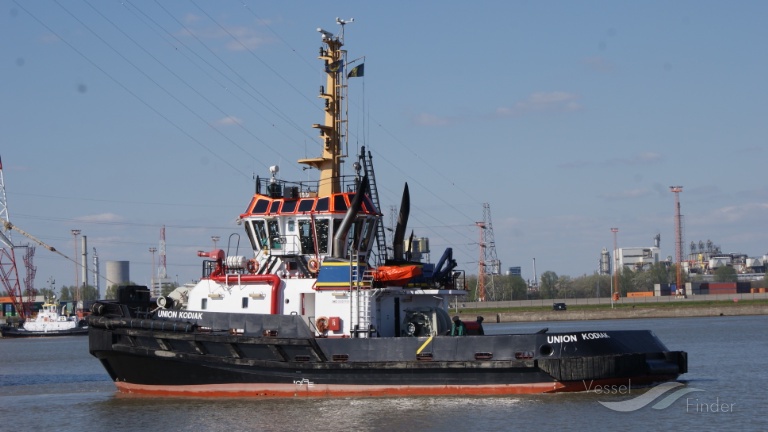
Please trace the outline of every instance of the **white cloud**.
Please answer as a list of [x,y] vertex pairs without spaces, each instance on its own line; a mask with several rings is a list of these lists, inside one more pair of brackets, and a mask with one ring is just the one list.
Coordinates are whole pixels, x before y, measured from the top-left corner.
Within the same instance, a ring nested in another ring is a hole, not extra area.
[[431,114],[424,113],[416,115],[413,119],[413,121],[416,125],[425,126],[446,126],[452,124],[453,122],[450,118],[446,117],[441,117]]
[[[259,33],[248,27],[239,26],[224,28],[208,28],[194,29],[188,28],[179,32],[180,36],[195,36],[201,39],[206,40],[224,41],[224,48],[230,51],[242,51],[255,49],[269,43],[270,39],[261,36]],[[191,15],[189,19],[194,19]]]
[[579,96],[573,93],[558,91],[540,92],[533,93],[523,100],[517,102],[511,107],[500,107],[496,109],[496,114],[503,117],[520,115],[533,112],[568,112],[580,110],[582,106],[579,102]]
[[231,51],[239,51],[255,49],[268,43],[269,39],[260,36],[251,29],[246,27],[236,27],[228,29],[228,32],[235,36],[236,40],[231,40],[226,44],[226,48]]
[[655,164],[662,161],[662,155],[655,152],[644,152],[626,157],[609,159],[601,161],[576,160],[562,163],[557,166],[561,168],[584,168],[596,165],[608,167],[625,166],[650,165]]
[[228,126],[242,124],[242,120],[236,117],[232,116],[228,116],[220,119],[216,121],[215,122],[214,124],[218,126]]
[[604,57],[600,56],[587,57],[589,58],[584,59],[584,64],[590,69],[597,72],[606,73],[610,73],[615,69],[614,65],[610,62]]
[[708,219],[719,223],[726,222],[730,223],[741,222],[747,220],[766,220],[764,219],[768,214],[768,203],[748,203],[740,205],[728,206],[721,207],[713,210]]
[[652,192],[648,189],[644,188],[637,188],[633,189],[629,189],[612,193],[601,194],[600,197],[609,200],[620,200],[641,198],[649,195]]
[[115,222],[119,222],[124,221],[122,217],[113,213],[102,213],[100,214],[86,215],[75,218],[75,220],[84,222],[101,223]]
[[193,24],[198,22],[201,20],[201,16],[191,13],[187,13],[182,19],[182,21],[186,24]]

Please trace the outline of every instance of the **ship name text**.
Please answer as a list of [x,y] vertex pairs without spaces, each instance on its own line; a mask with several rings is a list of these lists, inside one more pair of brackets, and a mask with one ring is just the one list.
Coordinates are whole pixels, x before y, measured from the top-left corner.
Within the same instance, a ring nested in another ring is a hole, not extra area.
[[[569,334],[565,335],[547,335],[547,343],[565,343],[578,342],[579,339],[577,334]],[[611,338],[608,334],[604,332],[592,332],[588,333],[581,333],[581,340],[587,340],[598,339]]]
[[160,318],[185,319],[193,319],[198,320],[202,319],[204,313],[200,312],[181,311],[175,310],[161,309],[157,311],[157,317]]

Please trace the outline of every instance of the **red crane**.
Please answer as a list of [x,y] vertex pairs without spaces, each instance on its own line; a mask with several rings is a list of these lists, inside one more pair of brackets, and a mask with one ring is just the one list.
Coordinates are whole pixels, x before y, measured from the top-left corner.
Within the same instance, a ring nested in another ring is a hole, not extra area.
[[[34,255],[34,246],[16,246],[11,239],[11,225],[9,219],[2,164],[2,160],[0,158],[0,220],[2,227],[0,231],[0,242],[4,246],[0,252],[0,279],[19,317],[23,320],[30,316],[32,303],[35,293],[33,286],[36,269],[32,263],[32,259]],[[26,248],[23,259],[27,272],[24,282],[28,298],[24,299],[16,260],[16,248]]]

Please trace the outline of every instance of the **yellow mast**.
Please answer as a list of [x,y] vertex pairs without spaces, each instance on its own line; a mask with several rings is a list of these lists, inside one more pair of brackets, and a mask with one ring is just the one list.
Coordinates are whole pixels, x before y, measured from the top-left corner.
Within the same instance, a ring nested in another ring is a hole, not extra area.
[[324,61],[327,78],[326,86],[321,88],[319,97],[325,99],[325,118],[323,124],[313,124],[313,128],[319,129],[320,137],[323,141],[323,152],[321,157],[315,158],[299,159],[299,163],[305,164],[320,170],[320,179],[318,189],[318,196],[328,196],[332,194],[341,192],[340,173],[342,158],[342,129],[343,117],[342,98],[343,74],[346,52],[341,49],[343,45],[343,32],[345,21],[337,19],[337,23],[341,25],[341,38],[319,28],[318,30],[322,35],[323,42],[327,45],[327,49],[321,47],[319,58]]

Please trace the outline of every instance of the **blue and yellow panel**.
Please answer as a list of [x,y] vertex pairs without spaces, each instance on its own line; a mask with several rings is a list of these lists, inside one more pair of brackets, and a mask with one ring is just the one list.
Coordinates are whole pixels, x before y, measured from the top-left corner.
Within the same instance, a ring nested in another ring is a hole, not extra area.
[[355,283],[359,281],[363,281],[363,274],[368,268],[366,264],[352,265],[350,270],[350,262],[337,261],[339,262],[325,260],[321,265],[318,275],[316,285],[318,288],[325,287],[348,287],[351,282]]

